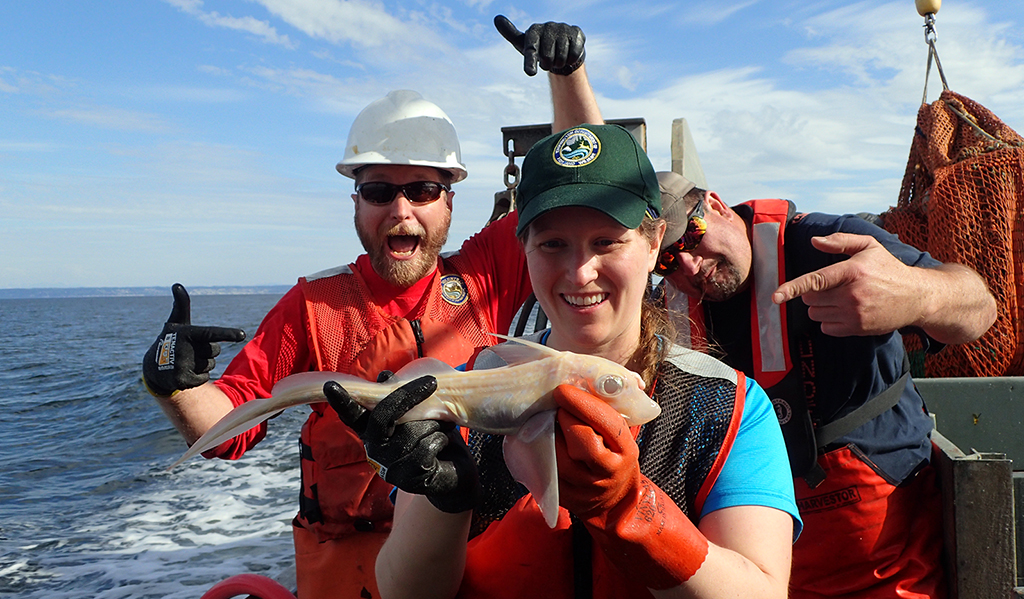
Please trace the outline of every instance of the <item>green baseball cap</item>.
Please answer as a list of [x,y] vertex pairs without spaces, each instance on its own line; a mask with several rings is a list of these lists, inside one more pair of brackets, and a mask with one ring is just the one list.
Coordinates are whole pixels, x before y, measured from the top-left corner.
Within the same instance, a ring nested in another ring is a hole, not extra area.
[[593,208],[606,214],[627,228],[637,229],[646,215],[656,219],[661,213],[661,197],[656,173],[642,147],[627,130],[617,125],[598,125],[584,124],[547,137],[536,143],[525,156],[516,196],[518,219],[517,234],[521,234],[532,221],[546,212],[560,207],[579,206]]

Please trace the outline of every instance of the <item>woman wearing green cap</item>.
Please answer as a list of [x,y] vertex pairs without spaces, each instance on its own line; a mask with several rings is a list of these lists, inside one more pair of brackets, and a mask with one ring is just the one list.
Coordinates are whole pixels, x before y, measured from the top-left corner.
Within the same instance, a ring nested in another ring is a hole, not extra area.
[[[645,299],[664,229],[657,178],[644,152],[629,133],[617,126],[585,125],[543,139],[525,156],[518,196],[518,233],[526,253],[533,289],[552,327],[528,338],[552,348],[605,357],[638,373],[663,411],[654,421],[631,430],[621,415],[602,400],[572,385],[560,385],[553,394],[558,405],[555,435],[560,510],[553,528],[547,525],[535,499],[513,480],[501,456],[502,437],[470,431],[463,436],[449,432],[447,446],[424,450],[425,431],[440,430],[425,420],[396,426],[390,438],[366,440],[367,454],[386,468],[427,450],[426,467],[398,493],[393,531],[377,561],[377,580],[383,597],[629,597],[642,596],[786,598],[792,542],[801,529],[786,452],[771,404],[757,384],[711,357],[672,345],[663,313]],[[473,361],[473,368],[500,366],[503,361],[486,349]]]

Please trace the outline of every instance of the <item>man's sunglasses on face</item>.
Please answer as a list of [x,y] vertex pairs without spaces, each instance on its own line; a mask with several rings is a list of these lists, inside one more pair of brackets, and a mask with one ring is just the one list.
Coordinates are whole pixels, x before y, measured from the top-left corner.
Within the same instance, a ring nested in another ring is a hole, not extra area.
[[381,206],[390,204],[397,196],[400,190],[409,202],[415,205],[424,205],[439,200],[442,191],[450,191],[449,185],[431,181],[417,181],[401,185],[384,182],[366,182],[355,185],[356,192],[368,203]]
[[679,268],[680,262],[679,253],[684,252],[690,252],[697,248],[702,240],[707,228],[706,222],[704,218],[704,200],[701,198],[688,217],[687,226],[683,235],[675,242],[663,250],[659,257],[654,269],[655,274],[664,277],[673,273]]

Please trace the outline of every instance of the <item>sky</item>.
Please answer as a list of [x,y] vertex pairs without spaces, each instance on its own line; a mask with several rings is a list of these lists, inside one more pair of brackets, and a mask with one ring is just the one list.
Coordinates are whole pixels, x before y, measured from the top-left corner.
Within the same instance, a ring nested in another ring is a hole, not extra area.
[[[676,2],[447,0],[108,0],[104,2],[0,2],[0,288],[293,284],[298,277],[352,261],[362,250],[353,228],[352,181],[336,173],[351,122],[363,107],[394,89],[414,89],[443,109],[456,125],[469,177],[456,185],[449,251],[486,223],[496,192],[504,189],[501,127],[550,122],[551,110],[547,79],[524,75],[521,56],[493,29],[493,16],[503,13],[522,29],[535,22],[562,21],[580,25],[587,37],[587,70],[605,119],[645,118],[648,152],[656,169],[669,170],[672,121],[686,118],[709,186],[731,204],[762,197],[788,197],[803,211],[879,213],[896,204],[925,83],[927,51],[923,23],[911,0],[854,2],[802,0],[699,0]],[[950,89],[980,102],[1018,132],[1024,132],[1024,8],[1018,0],[947,0],[936,16],[936,45]],[[926,100],[935,101],[943,86],[933,65]]]

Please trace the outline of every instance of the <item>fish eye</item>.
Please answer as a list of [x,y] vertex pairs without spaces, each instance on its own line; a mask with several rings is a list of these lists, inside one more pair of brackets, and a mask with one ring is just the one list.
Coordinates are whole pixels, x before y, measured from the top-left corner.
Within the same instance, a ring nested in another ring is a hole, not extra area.
[[599,378],[596,382],[595,388],[603,395],[610,397],[613,397],[617,395],[625,389],[625,381],[621,376],[615,375],[606,375]]

